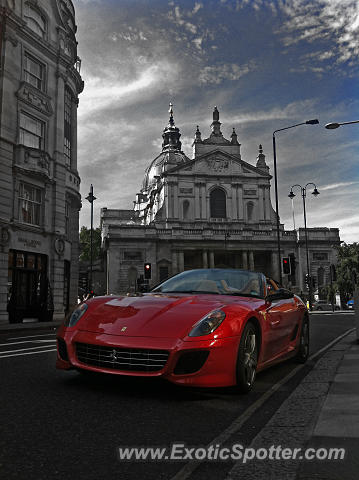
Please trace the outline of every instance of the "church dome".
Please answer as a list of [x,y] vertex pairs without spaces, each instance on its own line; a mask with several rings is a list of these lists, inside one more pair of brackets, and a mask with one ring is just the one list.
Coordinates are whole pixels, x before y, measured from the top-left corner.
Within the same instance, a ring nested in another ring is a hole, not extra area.
[[162,135],[163,141],[161,154],[154,159],[146,170],[142,188],[144,190],[148,190],[152,185],[156,183],[156,179],[161,176],[163,172],[174,167],[189,161],[189,158],[182,152],[180,139],[181,135],[178,127],[175,127],[173,115],[173,106],[170,102],[170,107],[169,111],[170,115],[169,122],[165,128]]

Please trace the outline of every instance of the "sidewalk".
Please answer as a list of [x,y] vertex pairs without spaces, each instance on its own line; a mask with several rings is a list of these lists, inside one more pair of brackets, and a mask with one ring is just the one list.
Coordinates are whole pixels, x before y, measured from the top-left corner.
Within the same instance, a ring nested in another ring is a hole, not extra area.
[[334,345],[318,360],[313,368],[276,412],[272,418],[247,447],[269,449],[272,445],[290,449],[299,448],[304,452],[308,448],[344,448],[346,452],[344,460],[254,460],[245,464],[237,462],[225,480],[251,479],[249,480],[358,480],[359,467],[359,346],[356,341],[356,335],[354,331]]
[[35,330],[42,329],[50,327],[56,328],[60,326],[63,322],[63,320],[57,320],[49,322],[30,321],[33,319],[28,319],[23,323],[8,324],[10,323],[0,324],[0,333],[4,333],[9,332],[20,330]]
[[351,334],[352,343],[344,355],[334,378],[307,446],[314,448],[327,447],[342,448],[346,449],[346,456],[344,461],[320,461],[306,462],[302,464],[297,477],[298,480],[320,479],[331,480],[356,480],[359,476],[359,359],[359,346],[356,342],[356,335]]

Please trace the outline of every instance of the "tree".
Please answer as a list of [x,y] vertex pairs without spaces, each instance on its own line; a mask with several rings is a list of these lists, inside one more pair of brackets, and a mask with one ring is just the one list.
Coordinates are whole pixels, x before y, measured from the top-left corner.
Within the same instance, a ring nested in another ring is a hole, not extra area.
[[336,270],[337,275],[336,286],[339,291],[342,298],[346,301],[353,296],[356,283],[359,283],[359,243],[348,244],[344,243],[342,245],[337,247],[338,259]]
[[[90,229],[82,225],[80,232],[80,261],[90,261],[91,252],[91,229]],[[93,229],[93,261],[94,261],[100,258],[101,250],[101,231],[100,227]]]

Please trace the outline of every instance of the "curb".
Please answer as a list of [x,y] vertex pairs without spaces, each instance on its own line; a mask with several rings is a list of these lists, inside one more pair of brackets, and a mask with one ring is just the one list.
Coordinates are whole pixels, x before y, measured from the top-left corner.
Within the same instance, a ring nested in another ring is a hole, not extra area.
[[56,328],[60,326],[63,322],[63,320],[57,320],[59,321],[45,322],[31,322],[27,323],[9,324],[0,325],[0,333],[3,333],[26,330],[37,330],[52,327]]

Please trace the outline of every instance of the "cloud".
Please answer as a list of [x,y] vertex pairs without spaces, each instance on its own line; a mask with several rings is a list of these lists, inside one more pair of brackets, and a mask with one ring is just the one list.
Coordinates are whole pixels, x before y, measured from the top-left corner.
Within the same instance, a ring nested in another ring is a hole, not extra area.
[[323,43],[323,40],[328,39],[332,45],[332,55],[326,53],[318,60],[324,60],[330,58],[335,54],[337,58],[337,63],[340,64],[351,60],[350,64],[354,65],[359,59],[359,39],[358,35],[359,23],[359,3],[355,0],[318,0],[315,2],[308,2],[305,0],[293,0],[286,2],[278,2],[282,11],[286,16],[278,32],[284,34],[283,41],[284,45],[288,46],[303,42],[312,43],[316,42]]
[[137,76],[129,82],[120,83],[114,75],[99,77],[87,77],[85,90],[81,101],[83,105],[79,112],[79,117],[80,121],[89,115],[107,108],[123,105],[129,101],[138,101],[138,95],[153,96],[161,90],[167,82],[170,82],[176,77],[177,69],[175,65],[169,65],[167,61],[155,63],[138,72]]
[[326,185],[323,187],[321,187],[321,191],[331,190],[340,188],[347,187],[353,185],[357,185],[359,182],[339,182],[341,183],[336,183],[328,185]]
[[251,71],[255,70],[256,66],[253,62],[250,64],[242,65],[234,64],[236,63],[207,66],[202,69],[199,75],[199,82],[202,84],[220,84],[225,80],[229,80],[233,81],[237,80]]

